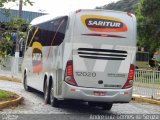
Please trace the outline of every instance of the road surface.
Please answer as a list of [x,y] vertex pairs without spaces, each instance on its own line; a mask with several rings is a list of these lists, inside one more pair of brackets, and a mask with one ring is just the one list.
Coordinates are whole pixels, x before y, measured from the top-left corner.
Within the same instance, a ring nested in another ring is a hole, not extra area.
[[[83,119],[85,118],[90,119],[91,116],[96,114],[100,115],[112,115],[131,114],[160,114],[160,106],[155,105],[146,103],[140,103],[133,101],[129,102],[131,103],[123,104],[114,104],[111,110],[112,111],[105,111],[98,108],[89,107],[86,103],[69,102],[61,103],[63,104],[59,107],[61,108],[55,108],[45,104],[43,98],[43,94],[36,91],[32,92],[27,92],[23,89],[23,85],[20,83],[11,82],[7,81],[0,80],[0,89],[7,90],[15,92],[20,95],[24,97],[24,101],[22,105],[20,105],[17,107],[13,107],[1,110],[0,113],[1,114],[3,115],[8,114],[31,114],[38,115],[38,116],[43,114],[44,116],[42,116],[43,118],[46,114],[50,119],[49,115],[68,115],[69,113],[70,117],[68,116],[67,117],[68,120],[72,118],[79,119]],[[62,119],[64,118],[59,118]]]

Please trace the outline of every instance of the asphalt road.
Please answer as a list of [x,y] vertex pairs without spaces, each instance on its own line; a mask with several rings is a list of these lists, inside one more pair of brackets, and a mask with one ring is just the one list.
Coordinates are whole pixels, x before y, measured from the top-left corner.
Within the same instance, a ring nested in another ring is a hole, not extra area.
[[[50,107],[52,106],[44,104],[43,95],[42,93],[36,91],[32,92],[26,92],[23,88],[22,84],[20,83],[11,82],[7,81],[0,80],[0,89],[7,90],[15,92],[20,95],[24,97],[24,101],[23,104],[22,104],[17,107],[13,107],[4,109],[0,111],[1,116],[2,115],[11,114],[25,114],[25,117],[22,118],[28,118],[32,116],[39,117],[45,119],[42,117],[48,118],[48,119],[56,117],[56,119],[69,119],[67,120],[74,119],[90,119],[94,116],[92,115],[102,115],[106,116],[109,115],[113,115],[132,114],[130,115],[137,114],[160,114],[160,106],[155,105],[146,103],[140,103],[133,101],[129,102],[131,103],[123,104],[114,104],[111,110],[112,111],[105,111],[98,108],[89,107],[86,103],[70,102],[65,102],[58,108]],[[31,114],[33,115],[28,115]]]

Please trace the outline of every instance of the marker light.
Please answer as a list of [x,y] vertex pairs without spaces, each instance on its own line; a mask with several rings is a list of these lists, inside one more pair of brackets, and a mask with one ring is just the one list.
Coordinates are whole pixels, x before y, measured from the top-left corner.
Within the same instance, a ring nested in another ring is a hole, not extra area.
[[81,9],[77,10],[76,9],[76,13],[82,12],[81,11]]
[[126,14],[131,17],[132,17],[132,14],[129,12]]

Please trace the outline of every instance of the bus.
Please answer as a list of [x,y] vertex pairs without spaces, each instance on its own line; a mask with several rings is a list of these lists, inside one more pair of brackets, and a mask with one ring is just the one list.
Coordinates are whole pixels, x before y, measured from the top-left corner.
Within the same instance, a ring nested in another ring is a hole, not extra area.
[[22,66],[22,72],[24,89],[28,91],[32,88],[44,92],[44,103],[50,104],[54,107],[58,107],[63,100],[75,100],[87,102],[91,106],[97,106],[105,110],[110,110],[114,103],[126,103],[130,102],[132,95],[136,49],[136,19],[133,14],[125,12],[105,10],[84,10],[86,9],[73,12],[68,15],[56,17],[49,15],[42,16],[34,19],[31,23],[30,29],[28,31],[28,36],[25,49],[24,58]]

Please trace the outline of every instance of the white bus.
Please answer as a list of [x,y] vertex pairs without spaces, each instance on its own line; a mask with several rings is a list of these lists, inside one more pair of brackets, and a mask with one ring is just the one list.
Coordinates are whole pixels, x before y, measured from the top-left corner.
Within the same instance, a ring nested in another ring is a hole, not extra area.
[[26,45],[26,49],[22,66],[23,80],[25,90],[29,90],[33,88],[38,90],[44,92],[44,98],[46,103],[50,103],[53,107],[58,107],[60,101],[69,99],[74,100],[79,100],[87,102],[90,105],[102,107],[103,109],[110,110],[114,102],[115,103],[127,103],[131,100],[134,75],[134,65],[136,50],[136,19],[133,14],[124,12],[103,10],[78,10],[67,16],[56,17],[46,16],[38,17],[31,22],[31,28],[28,33],[28,37]]

